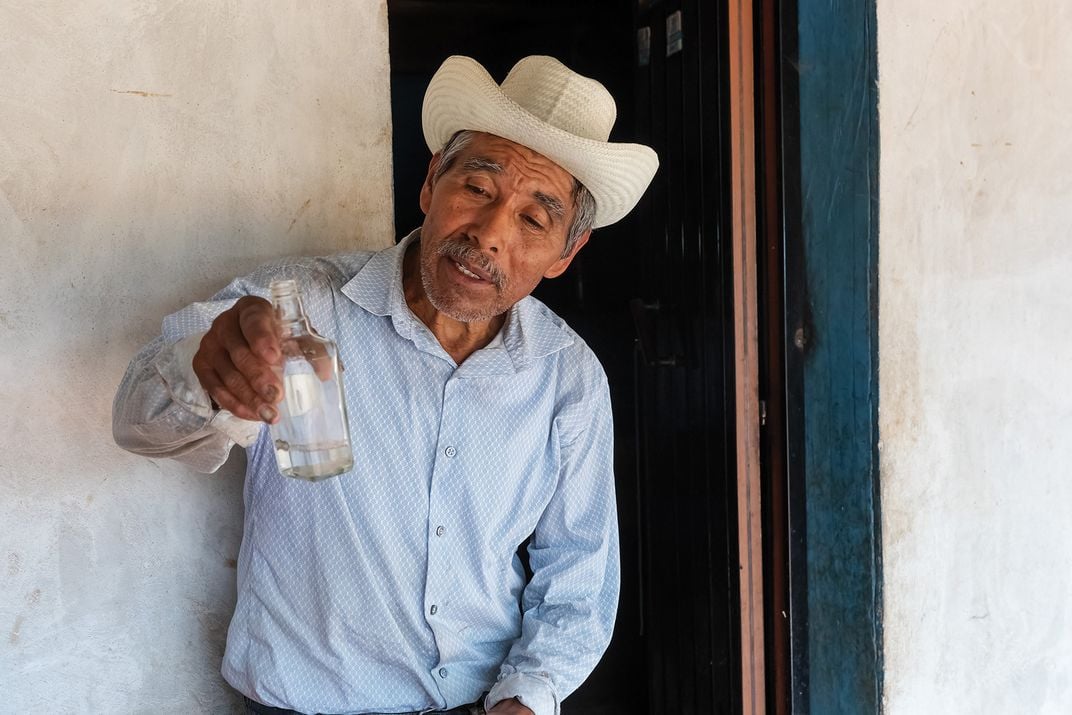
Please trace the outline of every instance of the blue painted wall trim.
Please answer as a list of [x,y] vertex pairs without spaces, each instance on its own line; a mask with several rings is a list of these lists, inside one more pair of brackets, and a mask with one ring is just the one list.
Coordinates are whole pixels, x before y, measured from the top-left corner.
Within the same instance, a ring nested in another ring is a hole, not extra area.
[[798,0],[797,30],[800,163],[800,217],[803,268],[804,338],[802,386],[806,528],[808,702],[813,715],[880,712],[882,687],[881,568],[878,489],[877,286],[878,123],[875,1]]

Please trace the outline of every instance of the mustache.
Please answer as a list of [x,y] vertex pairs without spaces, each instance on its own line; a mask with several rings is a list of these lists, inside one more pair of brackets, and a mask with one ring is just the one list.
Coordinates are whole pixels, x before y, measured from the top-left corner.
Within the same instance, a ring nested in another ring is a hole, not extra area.
[[488,275],[495,287],[500,291],[505,287],[507,279],[500,267],[484,253],[465,242],[458,239],[445,239],[436,250],[438,254],[476,267]]

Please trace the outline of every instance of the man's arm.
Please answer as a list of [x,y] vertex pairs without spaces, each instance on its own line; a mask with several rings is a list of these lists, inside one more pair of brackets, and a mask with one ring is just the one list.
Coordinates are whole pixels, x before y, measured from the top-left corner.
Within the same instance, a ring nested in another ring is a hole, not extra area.
[[197,303],[165,319],[162,335],[143,349],[130,364],[113,402],[113,435],[118,445],[138,454],[176,459],[202,472],[213,472],[223,464],[234,444],[249,445],[257,438],[261,425],[257,418],[270,422],[276,418],[274,404],[282,395],[281,386],[271,367],[271,360],[278,355],[278,339],[275,335],[270,304],[262,298],[248,295],[257,282],[240,278],[207,303]]
[[[588,677],[609,644],[616,614],[620,581],[617,521],[613,471],[613,432],[609,392],[601,369],[585,391],[587,398],[574,406],[566,420],[583,425],[573,440],[561,446],[561,463],[558,486],[535,531],[529,549],[533,577],[523,593],[522,636],[513,646],[485,703],[490,707],[513,698],[537,715],[558,715],[562,700]],[[493,706],[488,711],[499,715]],[[526,711],[502,710],[507,713]]]
[[196,333],[175,343],[168,343],[164,337],[158,337],[141,350],[131,362],[117,392],[113,405],[113,437],[119,446],[134,453],[150,457],[175,459],[200,472],[214,472],[225,462],[234,444],[250,445],[259,432],[259,424],[244,422],[215,409],[193,372],[191,362],[203,334]]

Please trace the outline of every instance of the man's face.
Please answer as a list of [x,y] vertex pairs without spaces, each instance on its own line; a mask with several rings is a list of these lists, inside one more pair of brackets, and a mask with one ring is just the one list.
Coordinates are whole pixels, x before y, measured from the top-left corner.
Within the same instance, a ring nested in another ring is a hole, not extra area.
[[433,178],[440,156],[434,156],[419,201],[425,215],[420,242],[421,279],[427,296],[437,310],[461,322],[484,322],[507,311],[512,305],[532,292],[542,278],[553,278],[563,273],[580,247],[587,241],[587,233],[578,240],[570,255],[563,257],[568,228],[573,216],[573,178],[565,170],[538,153],[503,138],[487,134],[476,134],[438,179]]

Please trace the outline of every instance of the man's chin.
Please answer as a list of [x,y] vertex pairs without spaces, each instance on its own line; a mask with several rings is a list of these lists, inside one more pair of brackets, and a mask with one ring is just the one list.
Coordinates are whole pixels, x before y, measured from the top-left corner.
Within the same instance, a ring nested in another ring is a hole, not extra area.
[[496,312],[485,311],[445,310],[441,312],[454,320],[464,323],[478,323],[491,321],[502,313]]
[[466,323],[487,322],[502,314],[505,310],[498,310],[496,306],[479,306],[467,305],[462,301],[429,294],[429,300],[437,311],[456,321]]

